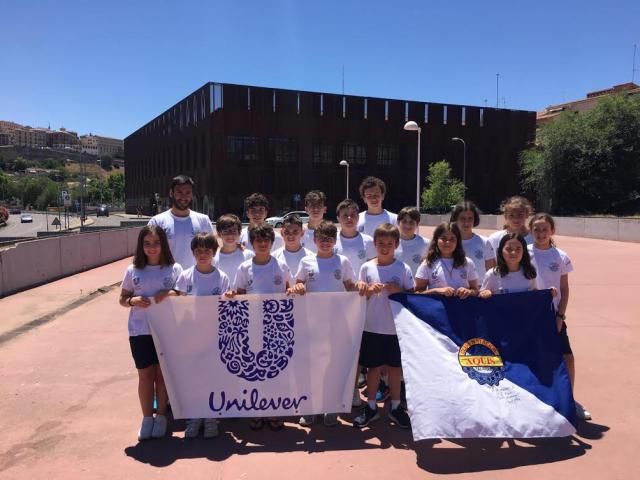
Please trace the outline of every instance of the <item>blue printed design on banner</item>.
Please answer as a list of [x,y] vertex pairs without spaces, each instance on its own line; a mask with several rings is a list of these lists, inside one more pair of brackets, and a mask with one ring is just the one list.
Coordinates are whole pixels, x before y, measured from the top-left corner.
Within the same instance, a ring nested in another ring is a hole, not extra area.
[[252,351],[249,345],[249,300],[220,300],[218,306],[219,328],[218,326],[220,358],[229,372],[243,379],[254,382],[274,378],[285,369],[293,355],[294,337],[294,299],[286,299],[280,300],[268,299],[262,301],[263,348],[256,353]]

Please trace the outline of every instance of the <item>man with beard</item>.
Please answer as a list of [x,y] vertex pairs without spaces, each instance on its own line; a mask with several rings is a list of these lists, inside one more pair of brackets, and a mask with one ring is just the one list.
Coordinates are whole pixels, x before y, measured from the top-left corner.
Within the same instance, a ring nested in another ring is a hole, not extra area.
[[195,266],[195,260],[190,247],[192,238],[199,232],[213,233],[213,228],[208,216],[191,210],[190,208],[192,200],[194,181],[187,175],[177,175],[172,181],[169,192],[169,196],[172,200],[172,208],[151,218],[148,225],[157,225],[166,232],[170,248],[176,263],[180,264],[183,270]]

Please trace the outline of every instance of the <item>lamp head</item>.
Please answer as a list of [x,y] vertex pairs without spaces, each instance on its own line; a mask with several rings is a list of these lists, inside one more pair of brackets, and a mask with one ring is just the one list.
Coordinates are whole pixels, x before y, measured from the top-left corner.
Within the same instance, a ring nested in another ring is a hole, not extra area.
[[421,129],[415,121],[409,121],[407,122],[406,122],[403,128],[407,131],[418,131]]

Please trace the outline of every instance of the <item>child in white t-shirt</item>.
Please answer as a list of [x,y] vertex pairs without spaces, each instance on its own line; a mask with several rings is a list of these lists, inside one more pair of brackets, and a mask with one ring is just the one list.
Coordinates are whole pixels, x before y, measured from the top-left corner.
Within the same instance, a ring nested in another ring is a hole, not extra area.
[[232,286],[233,285],[238,267],[245,261],[253,257],[254,255],[253,251],[244,248],[239,242],[242,227],[240,219],[236,215],[230,214],[225,214],[218,218],[216,225],[216,232],[221,241],[221,247],[215,254],[213,261],[214,266],[226,274]]
[[301,245],[301,241],[303,234],[303,223],[298,215],[290,215],[284,219],[282,228],[281,230],[285,245],[272,254],[275,258],[286,263],[292,275],[297,272],[301,260],[305,257],[314,254],[309,249],[305,248]]
[[[301,260],[296,276],[296,284],[289,289],[289,293],[302,294],[320,292],[335,292],[355,290],[355,274],[347,257],[334,253],[337,234],[337,228],[332,222],[323,221],[314,229],[314,239],[317,249],[317,254],[308,256]],[[337,414],[333,413],[325,413],[324,418],[325,426],[334,426],[338,425]],[[299,424],[303,426],[311,426],[315,419],[312,414],[299,418]]]
[[[312,190],[305,195],[305,210],[309,216],[309,220],[301,241],[302,246],[314,253],[316,253],[316,245],[314,241],[314,231],[323,220],[327,210],[326,203],[326,196],[324,192],[317,190]],[[292,269],[292,275],[294,272]]]
[[359,232],[372,236],[377,226],[386,223],[397,225],[397,215],[388,211],[383,208],[383,203],[386,192],[386,186],[383,180],[373,176],[369,176],[363,180],[359,187],[359,192],[363,200],[367,206],[367,210],[360,213],[357,228]]
[[[538,213],[531,220],[529,226],[534,238],[534,243],[528,247],[532,262],[536,268],[538,273],[539,284],[543,288],[555,287],[559,294],[554,299],[554,304],[556,311],[556,319],[565,361],[572,386],[575,382],[575,360],[567,333],[566,314],[569,296],[569,285],[568,274],[573,271],[573,266],[567,254],[562,250],[556,247],[552,237],[555,233],[555,222],[551,215],[544,213]],[[576,401],[576,409],[577,417],[582,420],[591,420],[591,413]]]
[[537,275],[536,270],[531,263],[524,238],[516,233],[507,233],[500,241],[497,253],[497,265],[486,273],[479,295],[482,298],[488,298],[493,294],[504,294],[538,290]]
[[415,280],[417,293],[423,293],[428,295],[437,294],[445,296],[456,296],[462,299],[478,294],[478,281],[474,263],[470,258],[466,257],[462,246],[460,230],[455,223],[445,222],[435,228],[426,257],[416,272]]
[[419,234],[420,214],[417,208],[413,207],[404,207],[398,214],[398,224],[400,235],[400,240],[399,245],[395,252],[395,257],[409,266],[414,276],[427,251],[429,243],[430,242]]
[[[165,231],[160,227],[155,225],[146,225],[139,233],[133,264],[128,267],[123,278],[119,300],[119,305],[129,308],[128,326],[130,347],[138,374],[138,394],[143,417],[137,439],[142,440],[165,437],[167,426],[166,412],[168,399],[166,388],[149,325],[146,310],[153,302],[159,303],[168,296],[178,295],[175,285],[182,271],[180,265],[174,261]],[[153,417],[154,393],[157,400],[157,416]]]
[[467,257],[471,258],[475,265],[479,283],[481,283],[487,271],[496,266],[496,257],[494,249],[488,239],[473,232],[473,228],[479,225],[480,219],[480,212],[474,203],[470,201],[464,201],[457,204],[451,213],[450,222],[458,224],[461,234],[463,248]]
[[508,233],[516,233],[522,235],[528,245],[533,242],[533,238],[527,227],[527,218],[533,214],[533,208],[530,202],[526,198],[519,196],[512,196],[503,201],[500,208],[504,216],[505,222],[504,228],[490,235],[489,240],[495,252],[497,250],[499,243],[502,237]]
[[364,329],[360,351],[359,364],[368,368],[367,377],[367,389],[368,401],[361,413],[354,420],[354,426],[363,427],[380,418],[376,401],[376,394],[380,380],[382,368],[387,366],[391,403],[389,417],[399,428],[410,428],[410,422],[407,412],[401,404],[401,382],[402,376],[400,350],[394,322],[388,297],[390,294],[413,290],[414,286],[413,276],[408,266],[394,257],[395,251],[399,243],[399,231],[395,225],[385,223],[377,227],[374,233],[374,241],[378,257],[362,265],[359,274],[359,280],[356,287],[360,292],[365,291],[368,297]]
[[[182,294],[195,296],[221,295],[230,290],[230,283],[227,275],[212,265],[213,258],[218,248],[218,242],[213,234],[198,234],[191,240],[191,249],[196,262],[195,266],[183,271],[177,283],[176,288]],[[203,434],[204,438],[212,438],[218,435],[218,423],[215,418],[197,419],[186,420],[185,438],[192,438],[197,437],[200,429],[204,422],[204,429]]]
[[355,274],[357,275],[362,265],[367,261],[375,257],[376,253],[373,238],[368,235],[357,232],[357,226],[359,211],[357,203],[349,198],[339,203],[336,209],[337,218],[340,225],[340,230],[337,238],[335,250],[338,254],[346,256],[350,261]]
[[[240,243],[245,249],[253,250],[253,247],[250,241],[248,233],[248,229],[253,226],[258,226],[265,222],[268,213],[269,203],[266,197],[260,193],[254,193],[245,198],[244,203],[245,211],[250,223],[248,228],[244,228],[243,227],[240,238]],[[278,233],[274,231],[274,240],[272,244],[272,250],[274,251],[282,247],[284,244],[282,237]]]

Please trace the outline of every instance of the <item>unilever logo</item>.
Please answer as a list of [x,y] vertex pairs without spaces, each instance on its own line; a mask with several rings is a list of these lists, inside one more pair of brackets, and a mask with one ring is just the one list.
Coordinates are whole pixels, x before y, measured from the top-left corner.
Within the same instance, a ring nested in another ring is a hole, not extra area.
[[293,299],[285,299],[281,300],[267,299],[262,302],[263,348],[256,352],[252,351],[249,345],[249,300],[220,300],[218,304],[218,311],[219,323],[218,332],[219,336],[218,345],[221,360],[229,372],[241,378],[253,382],[274,378],[286,368],[293,354],[294,338],[294,306]]

